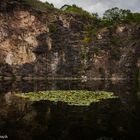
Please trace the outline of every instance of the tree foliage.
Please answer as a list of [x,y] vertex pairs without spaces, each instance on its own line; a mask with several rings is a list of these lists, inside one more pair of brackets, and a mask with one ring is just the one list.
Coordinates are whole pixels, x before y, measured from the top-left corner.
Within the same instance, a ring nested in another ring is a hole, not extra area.
[[53,9],[54,8],[53,4],[48,3],[47,1],[44,3],[40,1],[36,0],[23,0],[23,3],[31,6],[36,9],[43,11],[46,11],[48,9]]
[[84,10],[80,7],[79,7],[74,4],[72,5],[65,5],[60,8],[61,10],[67,13],[70,13],[84,16],[89,17],[93,17],[94,16],[95,18],[95,15],[93,15],[88,12]]
[[105,12],[103,18],[110,21],[116,21],[125,20],[131,13],[131,11],[129,10],[120,9],[116,7],[111,9],[110,9],[106,11]]
[[120,9],[117,7],[114,8],[106,10],[103,16],[102,23],[102,24],[107,25],[112,25],[120,23],[124,23],[135,22],[140,22],[140,13],[132,13],[130,10]]
[[[111,9],[106,10],[104,14],[103,13],[103,18],[100,18],[97,13],[90,13],[80,7],[76,6],[78,5],[72,4],[74,5],[65,5],[60,8],[60,10],[64,12],[64,13],[68,13],[75,14],[89,18],[91,18],[93,22],[95,28],[96,25],[96,28],[101,27],[115,25],[121,23],[126,23],[135,22],[140,23],[140,13],[133,13],[129,10],[124,9],[120,9],[117,7],[115,7]],[[46,11],[48,9],[54,9],[54,5],[47,2],[47,1],[43,3],[43,2],[36,0],[23,0],[24,3],[33,7],[34,8],[42,11]],[[86,18],[85,19],[86,21]]]

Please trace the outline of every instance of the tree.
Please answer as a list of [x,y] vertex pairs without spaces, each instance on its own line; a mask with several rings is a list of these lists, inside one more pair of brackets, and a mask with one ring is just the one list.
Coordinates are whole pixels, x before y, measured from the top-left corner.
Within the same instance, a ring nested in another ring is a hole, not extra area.
[[133,13],[133,17],[132,17],[134,22],[136,22],[140,23],[140,13]]
[[130,18],[131,12],[130,10],[119,9],[118,7],[114,7],[116,8],[109,9],[106,11],[105,12],[103,16],[103,19],[112,22],[110,23],[125,21],[128,17],[129,16]]

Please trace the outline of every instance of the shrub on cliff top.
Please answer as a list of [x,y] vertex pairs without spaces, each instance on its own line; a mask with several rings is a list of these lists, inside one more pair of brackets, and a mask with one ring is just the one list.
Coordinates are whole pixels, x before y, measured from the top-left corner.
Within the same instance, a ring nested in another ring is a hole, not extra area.
[[88,12],[84,10],[80,7],[79,7],[74,4],[75,5],[70,6],[72,5],[65,5],[60,8],[63,12],[68,13],[70,13],[80,15],[87,17],[91,17],[90,18],[94,16]]
[[53,4],[51,4],[47,2],[44,3],[40,1],[36,0],[23,0],[24,3],[31,6],[36,9],[43,11],[47,10],[48,9],[53,9],[54,8]]
[[116,8],[109,9],[105,11],[103,18],[110,21],[122,21],[126,19],[129,15],[130,13],[131,15],[131,11],[129,10],[119,9],[118,7],[114,7]]
[[104,14],[102,19],[101,20],[100,25],[103,26],[107,26],[116,25],[120,23],[125,23],[136,22],[140,22],[140,13],[132,13],[130,10],[120,9],[117,7],[114,8],[106,10]]

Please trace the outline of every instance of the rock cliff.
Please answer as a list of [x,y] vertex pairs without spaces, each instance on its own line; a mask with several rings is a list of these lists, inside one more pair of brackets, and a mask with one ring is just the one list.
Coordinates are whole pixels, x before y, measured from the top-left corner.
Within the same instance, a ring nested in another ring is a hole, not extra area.
[[16,0],[12,1],[9,0],[0,2],[0,76],[20,76],[24,77],[31,76],[56,77],[81,77],[83,74],[91,78],[117,78],[115,77],[124,78],[136,78],[138,71],[138,67],[140,67],[140,24],[133,23],[129,24],[122,24],[118,25],[114,28],[102,28],[97,32],[95,36],[90,43],[84,42],[85,36],[85,26],[90,25],[94,25],[93,21],[89,18],[83,17],[79,15],[70,14],[61,12],[56,9],[48,9],[44,11],[34,8],[20,0]]

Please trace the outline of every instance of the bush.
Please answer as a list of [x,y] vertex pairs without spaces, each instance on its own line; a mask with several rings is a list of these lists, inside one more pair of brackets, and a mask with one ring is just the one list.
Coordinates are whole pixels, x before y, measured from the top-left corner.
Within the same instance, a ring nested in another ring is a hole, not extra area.
[[89,37],[86,37],[86,35],[83,40],[84,43],[89,43],[93,40]]
[[127,18],[131,13],[131,11],[129,10],[120,9],[116,7],[115,8],[109,9],[105,11],[103,18],[104,19],[108,21],[112,22],[116,21],[114,22],[119,22],[127,19]]
[[83,42],[85,43],[89,43],[93,41],[93,39],[96,35],[98,31],[98,27],[97,29],[96,24],[95,26],[91,25],[86,25],[84,28],[85,32],[84,30],[84,37]]
[[130,10],[120,9],[116,7],[111,9],[106,10],[104,14],[102,19],[101,20],[100,25],[103,26],[108,26],[108,27],[112,25],[116,25],[120,23],[125,23],[136,22],[140,22],[140,13],[132,13]]
[[131,17],[131,19],[135,22],[136,22],[140,23],[140,13],[133,13]]
[[23,0],[23,3],[31,6],[36,9],[43,11],[46,11],[48,9],[53,9],[54,8],[53,4],[49,4],[48,2],[43,3],[43,2],[36,0]]
[[74,4],[75,5],[70,6],[72,5],[65,5],[60,8],[63,12],[68,13],[70,13],[84,16],[89,17],[93,17],[91,16],[93,15],[88,12],[84,10],[80,7],[79,7]]

